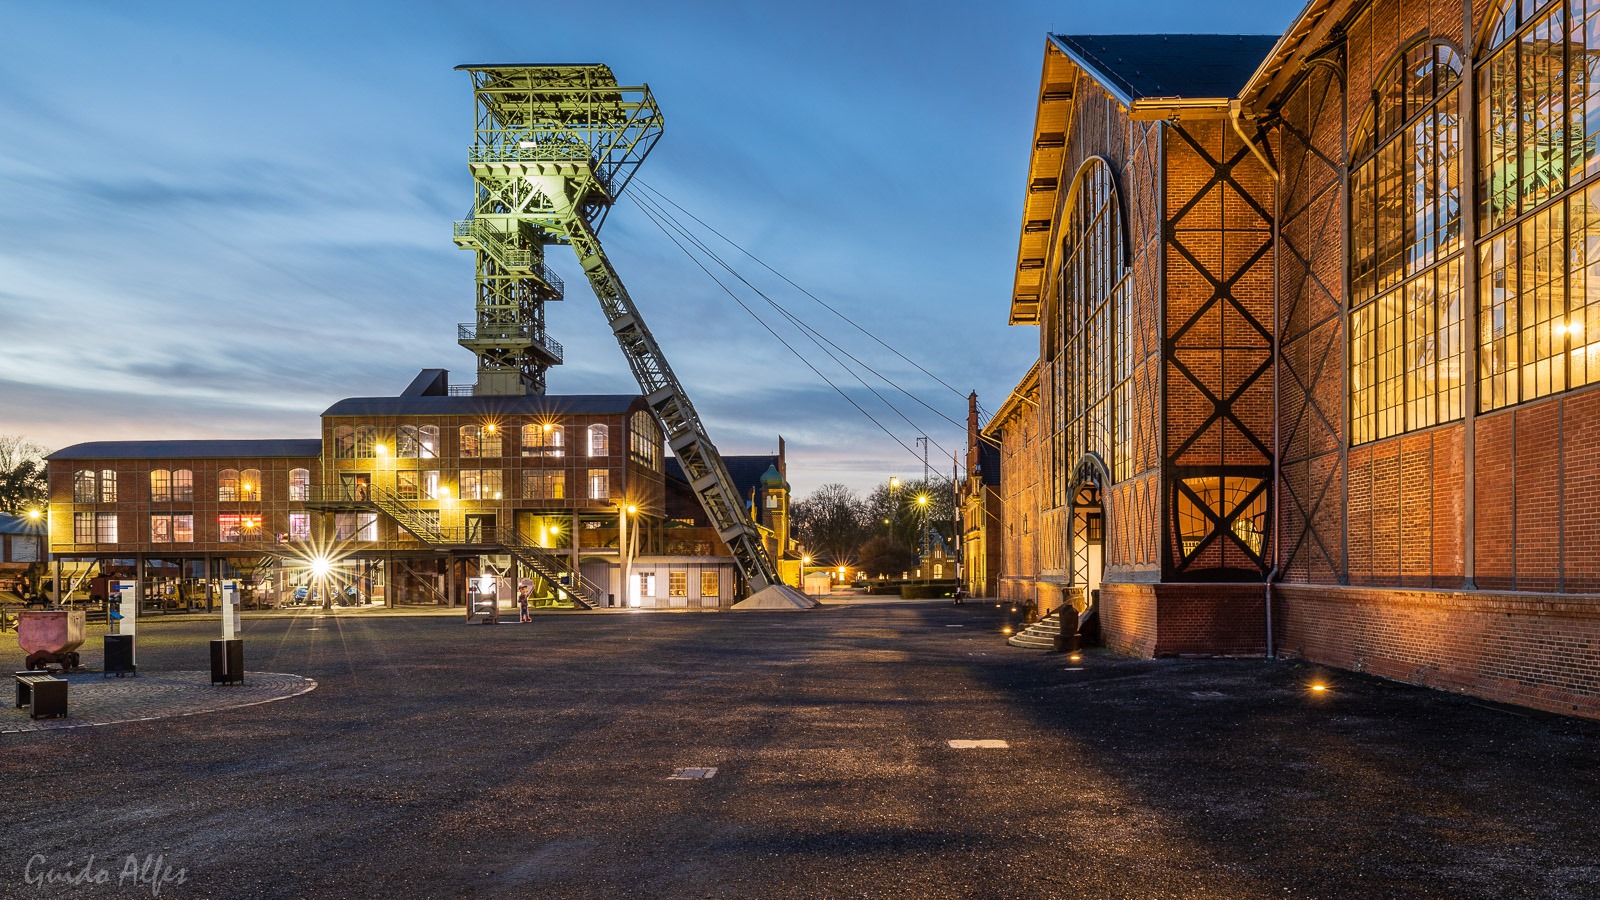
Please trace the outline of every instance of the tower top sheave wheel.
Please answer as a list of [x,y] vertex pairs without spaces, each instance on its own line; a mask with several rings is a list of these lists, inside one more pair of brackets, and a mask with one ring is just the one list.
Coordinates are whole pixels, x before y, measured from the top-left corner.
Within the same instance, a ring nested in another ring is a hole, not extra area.
[[522,215],[548,230],[548,243],[566,243],[568,236],[560,215],[540,216],[568,206],[597,232],[610,208],[662,134],[663,119],[648,85],[621,86],[609,66],[601,64],[489,64],[456,66],[471,75],[475,100],[474,142],[469,154],[476,178],[479,170],[510,178],[559,176],[569,196],[561,198],[541,198],[521,206]]

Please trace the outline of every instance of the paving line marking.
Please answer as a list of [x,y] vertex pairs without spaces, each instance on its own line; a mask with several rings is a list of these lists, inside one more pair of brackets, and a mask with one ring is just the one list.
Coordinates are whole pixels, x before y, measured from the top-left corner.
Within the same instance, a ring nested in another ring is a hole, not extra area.
[[666,780],[705,780],[714,777],[718,770],[717,767],[693,767],[689,768],[676,768],[671,776]]
[[960,739],[953,739],[948,741],[948,745],[954,749],[1009,749],[1008,741],[996,739],[978,739],[974,740]]

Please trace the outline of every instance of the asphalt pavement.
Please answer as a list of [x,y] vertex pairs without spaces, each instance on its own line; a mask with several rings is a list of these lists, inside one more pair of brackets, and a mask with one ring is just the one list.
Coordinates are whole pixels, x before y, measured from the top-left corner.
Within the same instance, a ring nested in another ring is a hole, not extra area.
[[[246,670],[314,677],[318,689],[277,703],[178,718],[0,737],[0,897],[716,897],[1409,898],[1600,897],[1600,724],[1521,711],[1356,675],[1267,660],[1130,660],[1091,650],[1082,660],[1005,646],[1000,630],[1012,617],[991,604],[898,601],[827,606],[810,612],[537,616],[533,625],[470,626],[455,618],[303,615],[246,621]],[[138,660],[144,670],[205,668],[212,622],[144,623]],[[96,637],[84,661],[99,665]]]

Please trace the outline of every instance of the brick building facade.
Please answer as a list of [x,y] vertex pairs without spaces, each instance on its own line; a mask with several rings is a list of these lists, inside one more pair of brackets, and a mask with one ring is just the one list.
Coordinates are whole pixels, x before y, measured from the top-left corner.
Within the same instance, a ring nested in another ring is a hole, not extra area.
[[1040,326],[1040,359],[1013,396],[985,428],[1002,446],[1007,546],[1002,586],[1014,598],[1097,609],[1107,644],[1130,653],[1286,654],[1570,713],[1600,716],[1600,514],[1594,501],[1600,476],[1600,181],[1600,8],[1560,2],[1317,2],[1283,36],[1051,36],[1047,42],[1010,321]]

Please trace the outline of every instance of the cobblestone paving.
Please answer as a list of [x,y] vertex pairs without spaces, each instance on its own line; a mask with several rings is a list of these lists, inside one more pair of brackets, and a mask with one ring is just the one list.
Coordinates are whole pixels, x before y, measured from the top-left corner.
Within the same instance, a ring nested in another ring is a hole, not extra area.
[[0,711],[0,734],[75,728],[194,715],[282,700],[314,690],[316,681],[292,674],[247,672],[243,685],[211,685],[208,671],[164,671],[123,678],[105,678],[99,673],[69,675],[68,718],[30,720],[27,710],[14,708],[14,687],[7,685],[6,708]]

